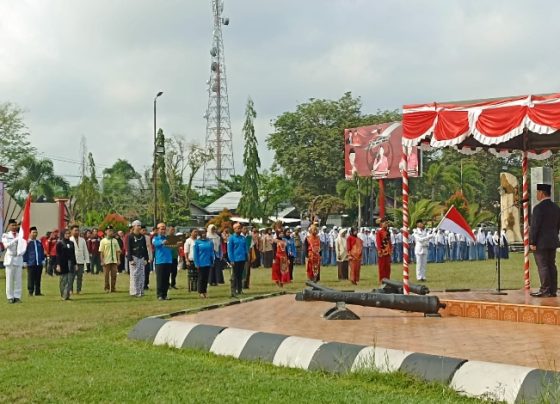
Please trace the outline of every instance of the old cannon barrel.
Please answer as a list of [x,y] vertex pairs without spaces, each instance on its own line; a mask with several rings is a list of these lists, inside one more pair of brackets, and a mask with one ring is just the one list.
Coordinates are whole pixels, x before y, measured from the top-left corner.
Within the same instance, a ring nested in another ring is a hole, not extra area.
[[351,293],[314,290],[307,288],[302,292],[302,300],[307,301],[315,301],[342,302],[350,304],[372,307],[391,309],[429,314],[437,314],[440,308],[445,308],[445,304],[440,302],[438,296],[425,296],[409,295],[391,294],[369,293],[365,292],[361,293],[357,292]]
[[[403,282],[391,280],[386,278],[382,278],[382,284],[387,286],[390,288],[382,288],[387,290],[394,290],[393,294],[394,293],[403,293]],[[419,295],[426,295],[430,293],[429,288],[423,285],[417,285],[409,284],[409,288],[410,292]]]

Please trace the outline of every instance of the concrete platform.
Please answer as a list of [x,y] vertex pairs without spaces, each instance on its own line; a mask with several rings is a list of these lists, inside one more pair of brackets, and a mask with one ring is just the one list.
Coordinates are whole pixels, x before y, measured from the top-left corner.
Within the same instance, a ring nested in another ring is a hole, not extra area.
[[[398,350],[465,359],[472,361],[484,361],[551,370],[560,369],[560,342],[558,325],[534,324],[451,316],[439,318],[426,318],[421,314],[349,305],[350,309],[360,316],[362,320],[350,321],[327,321],[320,316],[334,304],[321,302],[296,302],[293,295],[285,295],[192,314],[172,317],[174,321],[178,321],[251,330],[261,332],[311,338],[337,342],[380,347]],[[513,293],[510,298],[521,298]]]

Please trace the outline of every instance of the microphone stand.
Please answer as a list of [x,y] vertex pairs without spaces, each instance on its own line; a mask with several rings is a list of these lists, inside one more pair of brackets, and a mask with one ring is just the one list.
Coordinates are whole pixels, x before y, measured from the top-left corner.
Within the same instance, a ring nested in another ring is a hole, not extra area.
[[518,207],[519,202],[515,203],[510,206],[503,209],[499,209],[497,214],[498,232],[498,245],[497,243],[498,248],[496,256],[497,285],[497,290],[490,294],[497,295],[507,295],[507,293],[502,291],[501,286],[501,243],[502,237],[501,226],[502,228],[501,221],[501,216],[503,212],[514,207]]

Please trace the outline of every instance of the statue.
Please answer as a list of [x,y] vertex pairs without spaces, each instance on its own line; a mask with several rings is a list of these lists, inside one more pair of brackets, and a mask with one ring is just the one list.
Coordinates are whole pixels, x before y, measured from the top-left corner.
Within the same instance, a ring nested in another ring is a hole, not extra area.
[[520,210],[519,187],[517,178],[510,173],[502,172],[500,175],[500,185],[499,189],[501,198],[500,200],[501,218],[501,229],[506,229],[506,236],[509,242],[522,242],[523,238],[521,233],[520,218]]

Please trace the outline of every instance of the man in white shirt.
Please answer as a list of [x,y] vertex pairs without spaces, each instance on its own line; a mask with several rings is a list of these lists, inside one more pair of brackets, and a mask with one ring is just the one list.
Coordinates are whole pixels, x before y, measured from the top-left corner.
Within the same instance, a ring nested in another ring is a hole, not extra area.
[[450,260],[452,261],[456,261],[457,259],[457,241],[455,233],[451,232],[447,235],[447,241],[449,246],[450,254]]
[[77,268],[77,269],[74,275],[71,279],[71,288],[73,294],[74,290],[74,279],[76,279],[76,294],[80,294],[82,289],[84,267],[90,263],[90,257],[85,238],[80,237],[80,230],[78,225],[72,225],[71,228],[71,235],[70,240],[73,242],[74,246]]
[[365,253],[365,249],[367,236],[365,232],[365,228],[361,227],[363,228],[360,228],[357,234],[357,237],[362,241],[362,245],[364,248],[364,250],[362,254],[362,265],[366,265],[367,263],[367,258]]
[[484,233],[482,228],[480,227],[477,232],[476,239],[477,259],[480,260],[486,260],[485,253],[486,240],[486,236]]
[[198,273],[196,268],[194,265],[194,244],[198,237],[198,229],[193,229],[189,238],[187,238],[184,244],[184,250],[187,270],[188,280],[188,290],[189,292],[197,290],[198,277]]
[[21,303],[22,289],[23,256],[25,252],[25,248],[21,248],[18,252],[18,227],[17,223],[14,219],[10,219],[8,223],[8,231],[2,235],[2,243],[6,251],[4,258],[4,262],[6,277],[6,295],[9,303]]
[[425,282],[426,280],[426,276],[429,242],[433,239],[433,235],[427,233],[424,227],[424,224],[422,220],[417,220],[416,225],[416,229],[414,229],[415,246],[416,266],[416,278],[418,281]]

